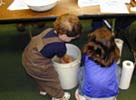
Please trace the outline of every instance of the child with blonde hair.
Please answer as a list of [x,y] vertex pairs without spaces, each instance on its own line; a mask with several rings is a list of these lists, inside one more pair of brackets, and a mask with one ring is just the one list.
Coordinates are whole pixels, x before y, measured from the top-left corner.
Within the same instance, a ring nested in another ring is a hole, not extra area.
[[69,63],[71,60],[69,56],[67,55],[66,54],[66,47],[65,42],[69,42],[74,39],[79,38],[81,33],[81,26],[80,21],[77,16],[76,16],[72,14],[66,14],[59,16],[54,23],[54,28],[49,28],[45,30],[38,35],[33,37],[29,44],[26,47],[23,53],[22,62],[26,71],[32,78],[36,83],[41,95],[46,95],[46,93],[53,98],[51,99],[54,100],[69,100],[70,96],[71,95],[67,92],[64,92],[64,91],[61,86],[60,83],[58,76],[58,74],[55,70],[51,60],[54,56],[58,56],[61,60],[61,62],[65,63]]

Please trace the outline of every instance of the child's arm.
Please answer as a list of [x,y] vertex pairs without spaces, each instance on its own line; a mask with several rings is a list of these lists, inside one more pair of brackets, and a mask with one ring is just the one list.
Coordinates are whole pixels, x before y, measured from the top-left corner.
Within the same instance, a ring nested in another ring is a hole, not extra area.
[[69,55],[65,54],[61,59],[60,57],[60,62],[63,63],[68,63],[72,62],[72,59]]

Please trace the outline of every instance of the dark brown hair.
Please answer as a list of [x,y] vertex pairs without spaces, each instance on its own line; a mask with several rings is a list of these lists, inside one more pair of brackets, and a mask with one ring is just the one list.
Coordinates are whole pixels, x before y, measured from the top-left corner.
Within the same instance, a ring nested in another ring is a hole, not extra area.
[[88,35],[88,40],[86,44],[85,44],[83,49],[83,53],[88,55],[89,57],[89,59],[91,59],[98,63],[102,65],[102,67],[106,67],[111,65],[113,62],[118,60],[119,56],[119,50],[116,45],[114,40],[114,36],[113,36],[111,31],[106,28],[102,27],[104,28],[100,28],[93,32]]
[[73,37],[81,34],[82,27],[80,21],[76,15],[70,14],[66,14],[62,15],[56,19],[56,21],[54,23],[54,29],[56,30],[57,34],[65,34],[70,37]]

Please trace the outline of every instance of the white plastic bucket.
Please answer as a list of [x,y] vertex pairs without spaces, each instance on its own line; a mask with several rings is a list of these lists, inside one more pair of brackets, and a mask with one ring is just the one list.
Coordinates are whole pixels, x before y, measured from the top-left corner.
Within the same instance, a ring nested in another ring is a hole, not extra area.
[[80,65],[81,59],[81,53],[80,49],[76,46],[72,44],[66,44],[67,52],[67,54],[73,57],[74,59],[71,63],[63,64],[56,61],[57,57],[56,56],[52,59],[53,63],[54,66],[59,75],[60,82],[63,89],[71,89],[77,86],[77,80],[78,70]]

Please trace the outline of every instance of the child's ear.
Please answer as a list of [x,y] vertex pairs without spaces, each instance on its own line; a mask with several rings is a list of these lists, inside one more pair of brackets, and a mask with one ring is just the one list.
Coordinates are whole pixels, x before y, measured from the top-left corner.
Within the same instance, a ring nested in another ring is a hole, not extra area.
[[88,37],[88,41],[94,41],[96,38],[96,36],[92,34],[89,34]]
[[85,44],[82,50],[85,55],[88,49],[88,45],[86,44]]
[[89,43],[86,43],[83,48],[83,53],[86,54],[87,54],[88,51],[90,46]]

